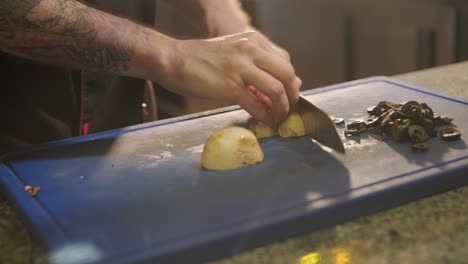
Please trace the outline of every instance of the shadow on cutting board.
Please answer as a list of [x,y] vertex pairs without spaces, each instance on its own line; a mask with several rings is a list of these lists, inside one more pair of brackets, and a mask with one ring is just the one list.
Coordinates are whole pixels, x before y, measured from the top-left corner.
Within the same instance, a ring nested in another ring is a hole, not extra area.
[[[462,150],[468,148],[463,138],[453,141],[446,141],[437,136],[429,139],[426,143],[428,144],[429,148],[427,151],[413,151],[411,142],[406,141],[402,142],[396,142],[386,135],[379,135],[373,131],[369,136],[377,140],[385,143],[389,146],[396,152],[405,157],[409,163],[414,163],[420,165],[428,165],[444,164],[444,157],[451,149],[456,150]],[[435,130],[440,130],[440,127]],[[440,167],[443,168],[443,165]]]

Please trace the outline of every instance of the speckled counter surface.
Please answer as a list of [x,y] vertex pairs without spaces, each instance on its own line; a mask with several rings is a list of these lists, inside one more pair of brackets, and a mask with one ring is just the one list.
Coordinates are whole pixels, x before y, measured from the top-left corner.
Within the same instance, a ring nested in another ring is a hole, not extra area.
[[[212,262],[212,264],[256,263],[296,263],[301,264],[334,263],[338,264],[357,263],[468,263],[468,185],[451,191],[406,204],[401,206],[321,230],[262,247],[222,260]],[[46,263],[39,249],[31,240],[25,228],[10,209],[8,204],[0,194],[0,264]],[[468,62],[466,62],[395,76],[397,79],[468,101]]]

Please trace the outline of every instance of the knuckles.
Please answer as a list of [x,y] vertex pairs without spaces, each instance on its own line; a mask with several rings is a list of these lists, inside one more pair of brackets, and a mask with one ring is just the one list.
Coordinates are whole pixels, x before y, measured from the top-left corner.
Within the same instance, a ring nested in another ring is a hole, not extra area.
[[290,105],[295,105],[299,99],[300,95],[300,89],[302,82],[300,78],[296,77],[294,83],[293,81],[293,85],[288,88],[288,97]]
[[239,56],[233,56],[226,61],[226,63],[229,69],[235,72],[240,72],[247,67],[248,63],[243,57]]
[[279,84],[273,85],[271,86],[272,96],[276,98],[276,99],[280,99],[281,97],[285,96],[285,89],[283,85],[278,83]]
[[244,53],[250,54],[254,54],[256,53],[258,49],[258,45],[251,39],[242,39],[238,41],[237,42],[237,46],[240,51]]
[[280,51],[287,60],[290,61],[291,59],[290,53],[282,49],[280,49]]

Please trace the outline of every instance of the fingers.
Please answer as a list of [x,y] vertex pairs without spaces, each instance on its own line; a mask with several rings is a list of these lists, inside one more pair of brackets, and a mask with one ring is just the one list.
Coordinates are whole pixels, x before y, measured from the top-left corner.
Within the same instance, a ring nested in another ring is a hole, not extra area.
[[242,39],[246,40],[244,44],[244,51],[248,51],[252,57],[253,55],[254,62],[257,66],[265,71],[283,83],[290,105],[294,105],[297,101],[299,97],[299,92],[302,82],[296,79],[297,77],[294,69],[290,61],[290,57],[288,53],[274,44],[262,34],[254,31],[251,31],[244,35]]
[[264,105],[254,94],[247,92],[243,93],[238,94],[239,105],[245,110],[254,118],[259,121],[271,127],[275,127],[276,123],[274,121],[273,116],[269,108]]
[[271,75],[255,67],[249,68],[244,70],[246,71],[242,74],[246,85],[251,85],[255,87],[259,90],[271,100],[271,111],[273,118],[274,123],[278,123],[288,114],[290,105],[284,86],[282,83]]
[[[236,44],[238,48],[239,54],[245,55],[246,60],[242,59],[237,59],[233,72],[238,72],[246,86],[251,85],[248,99],[245,95],[236,102],[242,106],[240,102],[243,100],[249,100],[248,104],[251,108],[248,113],[259,110],[252,110],[260,104],[263,110],[270,108],[272,117],[275,124],[279,123],[288,113],[290,109],[294,106],[299,98],[299,93],[302,82],[296,75],[295,71],[290,61],[290,57],[288,53],[274,44],[263,35],[254,31],[243,33],[230,36]],[[250,101],[255,98],[255,104]]]
[[273,49],[277,54],[285,59],[285,60],[290,61],[291,59],[290,54],[288,52],[281,48],[275,45],[273,45]]
[[[282,83],[288,99],[290,105],[294,105],[297,101],[299,97],[299,92],[302,81],[296,76],[295,71],[292,65],[287,61],[278,56],[264,52],[259,52],[259,54],[255,57],[254,62],[257,66],[263,70],[271,75]],[[264,90],[260,89],[262,92]]]
[[266,96],[259,90],[253,86],[249,85],[251,86],[248,86],[249,91],[267,108],[270,109],[272,108],[272,103],[270,99]]
[[300,96],[300,89],[302,85],[302,80],[297,76],[295,76],[295,78],[293,82],[293,86],[296,92],[297,92],[297,96],[294,98],[296,99],[295,102],[297,102]]

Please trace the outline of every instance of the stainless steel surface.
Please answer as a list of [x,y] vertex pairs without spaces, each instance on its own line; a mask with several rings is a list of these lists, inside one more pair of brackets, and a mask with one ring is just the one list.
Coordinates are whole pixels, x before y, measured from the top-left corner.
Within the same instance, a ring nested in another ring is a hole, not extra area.
[[297,104],[296,109],[300,115],[304,123],[305,130],[307,135],[311,137],[318,142],[323,145],[341,153],[345,153],[345,149],[336,129],[335,124],[326,113],[314,105],[301,95]]

